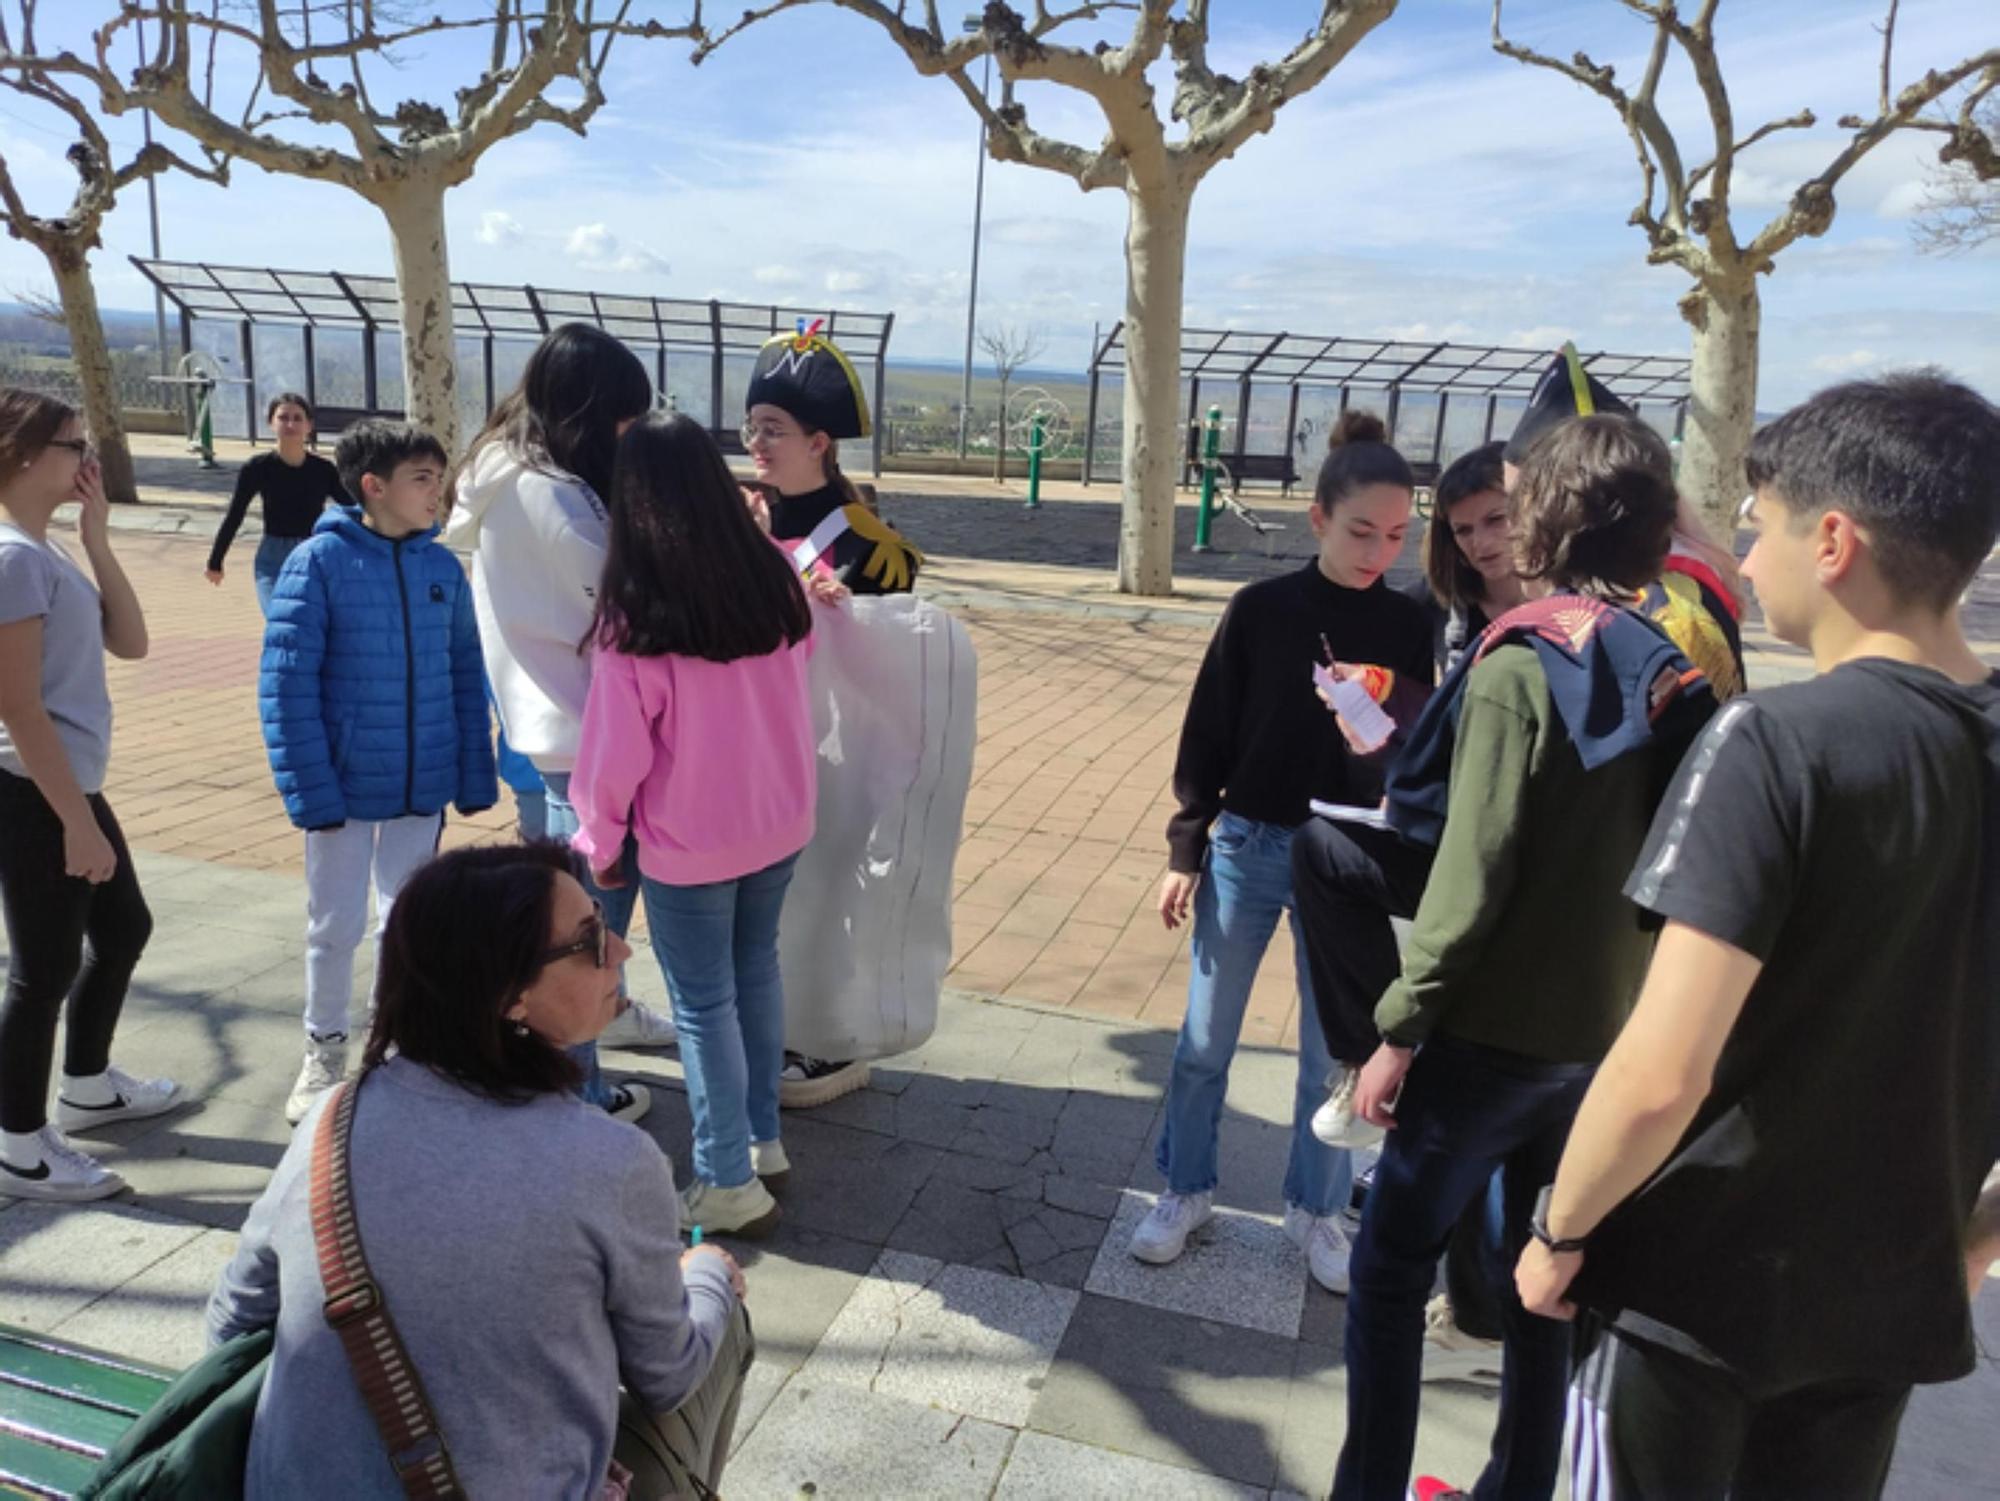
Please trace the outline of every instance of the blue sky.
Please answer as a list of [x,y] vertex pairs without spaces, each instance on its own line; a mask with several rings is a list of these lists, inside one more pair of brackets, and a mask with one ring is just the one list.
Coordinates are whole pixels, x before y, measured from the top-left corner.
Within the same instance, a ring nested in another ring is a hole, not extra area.
[[[1643,235],[1625,223],[1639,190],[1630,144],[1607,105],[1566,80],[1491,53],[1486,0],[1406,0],[1399,14],[1202,186],[1192,221],[1186,312],[1189,325],[1550,345],[1563,339],[1624,352],[1680,352],[1687,339],[1674,307],[1686,278],[1645,264]],[[545,126],[496,148],[447,202],[454,275],[461,279],[895,310],[897,355],[952,359],[962,351],[977,125],[948,81],[922,79],[869,22],[811,6],[755,27],[695,69],[681,44],[619,44],[588,140]],[[1908,231],[1931,141],[1911,134],[1883,146],[1846,178],[1833,231],[1786,252],[1765,288],[1764,408],[1785,404],[1839,375],[1936,362],[2000,396],[2000,247],[1947,260],[1916,254]],[[1094,325],[1121,312],[1124,199],[1020,166],[987,164],[980,321],[1033,325],[1047,337],[1043,366],[1081,367]],[[161,190],[167,256],[304,268],[387,271],[388,237],[373,209],[335,187],[267,175],[239,163],[229,190],[169,178]],[[1728,0],[1721,10],[1724,60],[1738,120],[1747,126],[1810,104],[1823,120],[1874,109],[1880,0]],[[1610,0],[1511,0],[1509,33],[1562,56],[1580,47],[1636,76],[1649,32]],[[1743,239],[1838,149],[1843,133],[1830,126],[1763,142],[1737,167],[1736,220]],[[1992,41],[1989,0],[1904,0],[1897,41],[1899,83]],[[55,210],[69,198],[64,134],[29,102],[0,94],[0,143],[31,203]],[[1309,0],[1237,0],[1217,6],[1212,61],[1231,72],[1285,52],[1318,10]],[[119,308],[150,303],[124,256],[146,250],[144,194],[133,191],[107,227],[97,264],[101,302]],[[476,50],[453,45],[412,57],[376,91],[383,98],[470,81]],[[1041,87],[1022,93],[1037,129],[1095,145],[1103,128],[1086,101]],[[1705,128],[1684,70],[1663,98],[1692,158],[1705,157]],[[48,285],[33,250],[0,240],[0,293]],[[60,13],[79,32],[104,5],[75,3]],[[111,122],[114,140],[136,140],[137,119]]]

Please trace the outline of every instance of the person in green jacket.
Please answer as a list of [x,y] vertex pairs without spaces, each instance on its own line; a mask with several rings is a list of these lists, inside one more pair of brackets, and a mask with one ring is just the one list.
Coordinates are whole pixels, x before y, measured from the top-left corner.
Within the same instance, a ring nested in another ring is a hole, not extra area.
[[[1401,973],[1374,1012],[1383,1041],[1356,1086],[1356,1113],[1389,1131],[1353,1253],[1345,1335],[1349,1431],[1333,1484],[1333,1501],[1365,1501],[1405,1493],[1417,1426],[1426,1301],[1454,1223],[1500,1170],[1510,1253],[1525,1239],[1534,1193],[1548,1180],[1586,1086],[1630,1009],[1652,942],[1621,886],[1644,839],[1688,715],[1665,712],[1685,694],[1713,702],[1706,684],[1658,628],[1628,607],[1661,572],[1677,510],[1669,457],[1659,436],[1627,416],[1573,417],[1536,443],[1509,498],[1517,565],[1533,602],[1434,698],[1391,777],[1391,821],[1405,784],[1443,815],[1434,864],[1417,910]],[[1566,1330],[1525,1313],[1510,1291],[1502,1311],[1505,1350],[1500,1420],[1478,1496],[1549,1496],[1557,1480],[1567,1377]]]

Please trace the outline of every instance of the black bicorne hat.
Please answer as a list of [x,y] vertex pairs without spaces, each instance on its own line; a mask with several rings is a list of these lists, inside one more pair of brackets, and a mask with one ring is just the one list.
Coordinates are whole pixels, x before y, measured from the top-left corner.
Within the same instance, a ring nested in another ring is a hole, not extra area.
[[1504,461],[1519,465],[1542,434],[1572,416],[1598,414],[1631,415],[1631,409],[1584,368],[1573,344],[1567,344],[1552,359],[1533,390],[1527,406],[1502,452]]
[[775,335],[761,347],[746,393],[746,408],[760,404],[776,405],[804,425],[836,439],[867,437],[872,431],[865,394],[859,377],[843,352],[819,330],[822,323],[799,320],[795,335]]

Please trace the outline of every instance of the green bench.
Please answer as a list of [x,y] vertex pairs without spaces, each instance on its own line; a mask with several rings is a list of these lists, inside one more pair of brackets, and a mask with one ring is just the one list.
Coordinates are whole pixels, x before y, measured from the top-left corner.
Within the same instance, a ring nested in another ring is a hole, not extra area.
[[83,1486],[106,1452],[171,1383],[176,1373],[148,1364],[70,1345],[50,1337],[0,1325],[0,1493],[68,1498]]

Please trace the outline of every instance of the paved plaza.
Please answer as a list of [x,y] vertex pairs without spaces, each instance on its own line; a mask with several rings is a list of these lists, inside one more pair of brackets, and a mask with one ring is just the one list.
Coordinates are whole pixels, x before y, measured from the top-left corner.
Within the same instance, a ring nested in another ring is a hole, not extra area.
[[[1318,1289],[1278,1225],[1297,1014],[1286,954],[1276,945],[1255,994],[1222,1129],[1222,1214],[1180,1264],[1147,1269],[1125,1255],[1125,1237],[1159,1185],[1151,1150],[1186,981],[1186,949],[1149,908],[1164,862],[1168,775],[1186,693],[1215,613],[1234,586],[1304,557],[1303,502],[1259,504],[1289,526],[1267,547],[1234,521],[1217,524],[1228,551],[1192,559],[1176,600],[1138,603],[1112,593],[1116,492],[1056,486],[1038,513],[988,483],[888,481],[884,509],[933,555],[925,586],[964,615],[981,654],[980,743],[958,875],[955,960],[937,1034],[920,1050],[877,1067],[873,1087],[785,1124],[793,1175],[778,1236],[743,1253],[760,1347],[726,1489],[732,1497],[1253,1497],[1323,1494],[1342,1435],[1341,1302]],[[17,1202],[0,1209],[0,1320],[171,1365],[199,1353],[203,1302],[248,1207],[289,1140],[280,1109],[298,1063],[303,944],[302,846],[272,793],[254,712],[258,620],[243,539],[220,592],[200,577],[219,487],[159,439],[140,458],[151,507],[120,515],[119,549],[149,611],[154,650],[144,663],[111,665],[119,718],[110,795],[129,833],[157,924],[120,1032],[119,1061],[184,1082],[186,1107],[90,1138],[134,1187],[131,1198],[71,1209]],[[1899,1500],[2000,1494],[2000,1283],[1990,1280],[1978,1307],[1985,1358],[1969,1380],[1918,1394],[1890,1490]],[[1418,1465],[1469,1484],[1495,1416],[1491,1394],[1465,1385],[1427,1387]],[[689,1117],[673,1055],[610,1053],[609,1062],[655,1089],[648,1129],[686,1174]],[[1755,682],[1804,672],[1806,663],[1753,632]],[[1976,597],[1973,634],[1991,648],[2000,599],[1989,576]],[[510,825],[506,808],[454,828],[452,839],[498,838]],[[631,968],[636,993],[659,1002],[661,979],[643,948]]]

